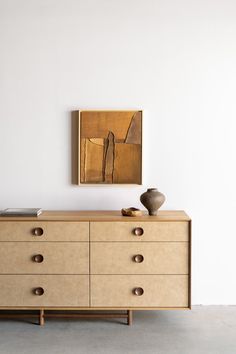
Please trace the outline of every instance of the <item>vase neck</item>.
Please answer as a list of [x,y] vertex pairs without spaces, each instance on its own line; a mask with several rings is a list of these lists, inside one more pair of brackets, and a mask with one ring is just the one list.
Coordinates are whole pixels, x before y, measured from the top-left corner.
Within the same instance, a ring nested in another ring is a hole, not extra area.
[[158,189],[156,188],[149,188],[148,187],[147,192],[158,191]]

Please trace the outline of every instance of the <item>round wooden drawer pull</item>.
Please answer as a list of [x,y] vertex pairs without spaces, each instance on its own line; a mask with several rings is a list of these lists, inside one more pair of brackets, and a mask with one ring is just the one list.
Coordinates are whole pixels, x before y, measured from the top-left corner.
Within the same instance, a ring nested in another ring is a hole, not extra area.
[[133,232],[135,236],[141,236],[145,233],[144,232],[143,228],[139,227],[135,227],[137,228],[134,228]]
[[141,263],[145,260],[144,259],[143,255],[139,254],[137,256],[136,254],[133,258],[133,261],[137,263]]
[[42,236],[44,232],[42,228],[38,227],[36,228],[34,228],[33,231],[33,235],[38,236]]
[[35,255],[32,257],[32,258],[34,262],[38,263],[42,263],[44,259],[43,255],[39,254]]
[[138,296],[142,296],[144,292],[143,288],[139,287],[135,288],[133,290],[134,295]]
[[33,290],[34,294],[40,296],[44,294],[44,289],[41,287],[37,287],[39,288],[36,288]]

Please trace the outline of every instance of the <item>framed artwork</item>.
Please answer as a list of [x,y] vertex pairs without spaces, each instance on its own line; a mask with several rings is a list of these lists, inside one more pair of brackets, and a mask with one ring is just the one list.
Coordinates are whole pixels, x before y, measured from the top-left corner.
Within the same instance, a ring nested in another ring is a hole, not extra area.
[[79,121],[78,123],[79,131],[78,146],[79,144],[78,159],[78,184],[142,184],[142,111],[79,111]]

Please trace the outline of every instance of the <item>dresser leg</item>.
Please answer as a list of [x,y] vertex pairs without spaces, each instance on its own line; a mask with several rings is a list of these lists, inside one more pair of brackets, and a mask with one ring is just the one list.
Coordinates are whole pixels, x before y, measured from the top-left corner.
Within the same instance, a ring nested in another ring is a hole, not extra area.
[[127,325],[132,325],[132,310],[128,310],[127,313]]
[[39,319],[39,325],[42,326],[44,325],[44,310],[42,309],[40,310]]

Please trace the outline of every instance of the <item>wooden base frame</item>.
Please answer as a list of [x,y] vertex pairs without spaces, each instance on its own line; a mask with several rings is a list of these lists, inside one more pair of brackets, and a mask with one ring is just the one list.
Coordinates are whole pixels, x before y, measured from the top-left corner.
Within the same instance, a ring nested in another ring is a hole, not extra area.
[[125,318],[127,321],[127,325],[132,325],[132,319],[133,317],[132,310],[127,310],[126,313],[55,313],[57,312],[51,313],[47,313],[44,309],[40,309],[38,314],[36,313],[33,314],[29,313],[0,313],[0,319],[3,318],[7,319],[26,318],[38,318],[38,324],[42,327],[45,323],[45,318],[70,318],[91,319],[100,319],[121,318]]

